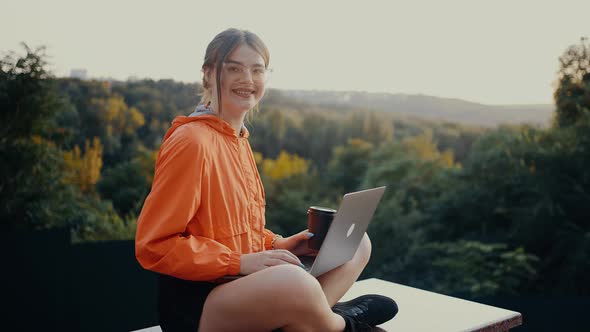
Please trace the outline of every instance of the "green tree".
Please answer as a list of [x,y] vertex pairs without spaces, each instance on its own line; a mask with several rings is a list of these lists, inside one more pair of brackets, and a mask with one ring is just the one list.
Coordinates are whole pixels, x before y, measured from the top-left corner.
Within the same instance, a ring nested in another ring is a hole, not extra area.
[[554,94],[556,109],[554,120],[554,126],[563,127],[569,126],[575,123],[582,117],[586,117],[590,116],[590,44],[587,38],[581,38],[580,44],[570,46],[559,59],[560,65],[558,81],[558,86]]
[[44,51],[42,47],[32,50],[23,43],[26,55],[19,58],[14,52],[7,55],[0,61],[0,161],[0,173],[0,218],[4,229],[33,229],[59,226],[65,224],[57,213],[64,203],[63,199],[71,197],[66,187],[61,184],[61,159],[60,154],[54,143],[47,139],[55,128],[54,116],[64,110],[67,106],[57,96],[51,76],[44,68],[46,64]]
[[123,220],[117,216],[109,201],[103,202],[93,195],[84,195],[77,185],[68,184],[64,179],[68,172],[63,157],[63,152],[57,144],[51,140],[60,129],[57,125],[57,119],[65,112],[71,113],[72,107],[57,94],[54,77],[43,68],[46,64],[43,48],[32,50],[24,44],[26,55],[18,57],[15,53],[11,53],[2,59],[0,66],[0,105],[2,121],[0,121],[0,161],[0,173],[0,211],[1,229],[9,231],[18,230],[25,231],[61,227],[71,227],[75,240],[107,239],[132,237],[134,233],[134,224],[129,220]]
[[473,241],[460,240],[456,242],[431,242],[411,249],[407,258],[408,263],[400,273],[413,276],[412,283],[421,288],[426,288],[441,293],[452,294],[456,296],[475,298],[502,294],[507,295],[517,295],[523,284],[533,281],[537,276],[534,266],[538,258],[525,252],[523,248],[510,249],[504,244],[489,244]]
[[131,214],[137,215],[140,213],[144,200],[150,189],[153,178],[154,166],[157,153],[144,148],[140,148],[135,152],[137,156],[130,161],[119,163],[114,167],[106,170],[101,179],[97,184],[97,188],[101,198],[111,200],[115,209],[120,216],[127,216]]
[[47,136],[54,127],[54,117],[57,111],[62,111],[65,106],[59,99],[54,88],[54,81],[50,79],[50,75],[44,68],[45,64],[45,47],[40,47],[35,50],[30,49],[27,45],[22,44],[27,54],[19,59],[14,52],[7,54],[0,62],[0,124],[0,139],[4,142],[22,139],[28,139],[33,135]]
[[349,192],[358,189],[369,166],[369,158],[373,148],[372,144],[360,139],[350,139],[347,145],[335,147],[332,154],[332,158],[328,165],[327,180],[330,185],[339,191],[344,192]]
[[451,187],[425,211],[431,216],[419,226],[430,239],[440,241],[455,241],[466,238],[487,243],[505,243],[510,248],[522,247],[525,252],[541,258],[534,266],[540,277],[534,282],[521,284],[520,293],[571,294],[588,294],[590,290],[584,281],[590,272],[590,213],[587,208],[590,204],[590,175],[588,166],[590,162],[590,121],[580,120],[570,127],[544,130],[529,127],[513,128],[501,128],[485,136],[475,144],[472,154],[456,177],[456,185]]

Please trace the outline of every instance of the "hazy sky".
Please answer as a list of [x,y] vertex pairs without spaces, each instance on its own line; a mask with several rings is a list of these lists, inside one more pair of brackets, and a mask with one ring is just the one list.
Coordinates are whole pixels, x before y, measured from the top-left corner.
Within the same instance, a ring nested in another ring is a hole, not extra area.
[[269,87],[292,89],[352,90],[420,94],[463,99],[489,104],[551,103],[559,57],[569,45],[576,44],[582,36],[590,36],[590,1],[570,1],[473,0],[465,1],[440,0],[426,1],[303,1],[181,1],[77,0],[11,1],[1,0],[3,13],[0,23],[0,51],[24,52],[19,43],[24,41],[31,47],[46,45],[54,74],[67,77],[73,68],[86,68],[90,77],[112,77],[123,80],[131,76],[172,79],[187,82],[199,81],[202,62],[207,45],[217,33],[229,27],[244,28],[257,33],[270,48],[273,72]]

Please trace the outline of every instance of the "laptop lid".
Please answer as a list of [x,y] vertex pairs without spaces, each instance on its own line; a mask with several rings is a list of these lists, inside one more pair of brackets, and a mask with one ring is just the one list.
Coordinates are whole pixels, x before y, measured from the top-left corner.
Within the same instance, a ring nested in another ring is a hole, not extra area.
[[316,277],[337,267],[349,261],[355,254],[373,216],[377,206],[386,188],[386,186],[345,194],[342,201],[325,238],[309,273]]

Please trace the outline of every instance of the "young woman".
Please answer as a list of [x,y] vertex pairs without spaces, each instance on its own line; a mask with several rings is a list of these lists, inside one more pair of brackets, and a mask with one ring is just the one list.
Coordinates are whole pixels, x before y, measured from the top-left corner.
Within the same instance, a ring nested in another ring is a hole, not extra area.
[[[299,255],[315,254],[307,248],[307,239],[314,235],[305,230],[286,239],[265,228],[265,198],[263,188],[248,140],[249,132],[243,125],[246,114],[257,106],[264,94],[269,62],[269,53],[265,45],[255,34],[245,30],[229,29],[218,34],[208,46],[202,68],[204,89],[201,104],[193,114],[175,118],[162,143],[157,160],[152,189],[139,216],[136,238],[136,257],[144,268],[159,273],[158,304],[159,320],[162,331],[270,331],[276,329],[287,331],[352,331],[367,330],[392,318],[398,312],[394,300],[378,295],[364,296],[345,303],[336,303],[357,279],[369,260],[371,245],[366,233],[353,259],[316,279],[300,267]],[[239,274],[243,277],[226,283],[222,276]]]

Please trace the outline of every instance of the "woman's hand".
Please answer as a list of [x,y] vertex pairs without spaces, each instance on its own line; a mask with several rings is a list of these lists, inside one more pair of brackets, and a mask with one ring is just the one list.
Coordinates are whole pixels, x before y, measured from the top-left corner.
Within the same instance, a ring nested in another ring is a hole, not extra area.
[[296,234],[286,238],[278,238],[275,242],[274,247],[278,249],[285,249],[297,256],[303,256],[308,255],[313,256],[317,255],[317,250],[312,249],[308,248],[308,239],[314,236],[314,234],[307,231],[309,230],[307,229]]
[[283,264],[294,264],[303,267],[299,258],[287,250],[281,249],[274,250],[269,250],[247,254],[240,255],[240,275],[247,275],[259,271],[268,267]]

